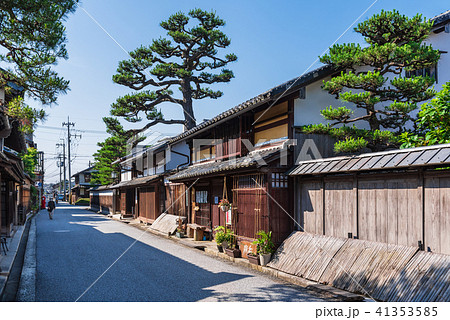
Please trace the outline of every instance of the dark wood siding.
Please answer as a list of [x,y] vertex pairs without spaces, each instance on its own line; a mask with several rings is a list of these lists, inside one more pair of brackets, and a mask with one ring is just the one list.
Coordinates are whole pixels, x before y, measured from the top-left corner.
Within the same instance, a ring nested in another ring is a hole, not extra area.
[[159,209],[158,188],[157,184],[153,186],[139,188],[139,219],[145,222],[152,223],[160,214]]
[[169,214],[187,217],[188,215],[188,208],[186,205],[186,189],[187,189],[185,185],[180,183],[181,184],[171,184],[173,183],[165,185],[166,197],[165,201],[166,211]]
[[251,238],[256,238],[256,233],[260,230],[269,231],[268,207],[267,190],[267,179],[266,174],[252,174],[252,175],[233,176],[233,201],[234,209],[236,234],[239,236]]

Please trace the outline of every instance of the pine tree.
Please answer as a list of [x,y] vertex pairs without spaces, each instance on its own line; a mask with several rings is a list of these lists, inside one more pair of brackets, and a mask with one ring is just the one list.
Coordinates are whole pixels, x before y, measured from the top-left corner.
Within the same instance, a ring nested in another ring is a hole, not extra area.
[[[417,109],[419,102],[432,98],[435,92],[431,87],[435,80],[428,75],[413,75],[405,78],[404,73],[431,67],[436,64],[440,56],[439,51],[423,43],[431,31],[432,23],[418,14],[412,18],[407,17],[395,11],[384,11],[359,24],[354,30],[363,36],[368,46],[363,48],[358,44],[337,44],[330,48],[329,53],[320,58],[321,62],[333,65],[341,74],[324,83],[323,89],[345,102],[353,103],[357,109],[363,109],[363,115],[355,116],[353,110],[345,106],[337,108],[330,106],[320,112],[326,120],[334,121],[327,126],[317,125],[306,128],[307,133],[323,131],[332,134],[340,140],[335,146],[336,152],[352,152],[367,147],[374,151],[398,145],[396,133],[404,131],[407,124],[414,120],[410,113]],[[358,123],[366,123],[370,130],[359,130],[349,124]]]
[[[123,117],[130,122],[137,122],[142,121],[141,114],[145,114],[145,119],[151,121],[142,128],[133,132],[141,132],[159,123],[170,124],[183,124],[187,130],[196,125],[193,107],[193,100],[208,98],[216,99],[222,96],[223,92],[210,89],[207,85],[229,82],[234,76],[232,71],[224,68],[229,62],[235,61],[237,57],[233,54],[228,54],[221,59],[218,55],[218,49],[223,49],[229,46],[230,40],[219,28],[224,26],[225,22],[213,12],[209,12],[198,9],[193,9],[186,15],[180,12],[170,16],[168,20],[160,23],[161,27],[166,30],[170,39],[162,38],[154,40],[150,46],[143,46],[129,53],[132,59],[119,62],[117,73],[113,77],[113,81],[137,91],[119,98],[112,106],[111,115]],[[174,103],[181,106],[184,116],[183,120],[174,119],[170,120],[164,118],[163,113],[155,107],[164,102]],[[174,94],[173,87],[177,87],[181,92],[181,96]],[[192,19],[196,19],[196,24],[189,28],[189,24]],[[222,69],[219,73],[207,72],[216,69]],[[155,90],[142,90],[150,86]]]
[[103,120],[107,127],[107,131],[111,136],[105,139],[106,140],[97,144],[100,147],[97,152],[93,155],[95,160],[94,169],[98,171],[92,174],[92,184],[96,184],[107,185],[115,181],[111,176],[112,172],[116,172],[119,177],[120,173],[120,168],[119,164],[112,166],[112,162],[126,155],[127,144],[133,136],[133,133],[125,131],[122,126],[116,118],[108,117],[104,117]]
[[[29,96],[38,100],[43,104],[55,103],[59,94],[64,93],[68,90],[69,82],[58,75],[52,68],[59,58],[67,59],[65,29],[63,22],[69,13],[74,12],[78,0],[62,0],[58,1],[42,0],[0,0],[0,45],[1,49],[0,60],[4,65],[0,70],[0,87],[5,89],[8,95],[18,87]],[[23,101],[20,95],[12,102],[16,105],[9,115],[14,118],[20,120],[21,124],[32,128],[37,120],[45,116],[44,112],[30,109]],[[4,101],[0,103],[8,108]]]

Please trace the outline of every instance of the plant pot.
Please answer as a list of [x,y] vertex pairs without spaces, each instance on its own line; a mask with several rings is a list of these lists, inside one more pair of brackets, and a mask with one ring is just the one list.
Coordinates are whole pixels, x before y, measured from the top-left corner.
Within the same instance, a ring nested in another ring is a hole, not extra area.
[[176,232],[176,237],[179,238],[184,238],[184,232]]
[[223,249],[229,248],[228,247],[228,243],[229,242],[225,241],[224,242],[223,241],[221,245]]
[[247,255],[247,257],[250,263],[253,264],[258,265],[260,264],[260,260],[258,256],[252,255]]
[[239,249],[234,249],[226,248],[224,249],[226,254],[231,257],[235,258],[239,258],[241,255],[241,253]]
[[219,252],[223,252],[224,250],[222,245],[217,245],[218,250]]
[[261,254],[259,255],[260,261],[260,263],[262,266],[266,266],[270,261],[272,254],[270,253],[268,254]]

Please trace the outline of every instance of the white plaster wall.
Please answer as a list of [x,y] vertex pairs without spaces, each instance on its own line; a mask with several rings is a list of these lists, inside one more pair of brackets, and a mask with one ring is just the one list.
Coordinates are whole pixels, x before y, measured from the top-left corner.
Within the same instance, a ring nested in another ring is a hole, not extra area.
[[[306,99],[294,99],[294,126],[302,126],[312,124],[325,123],[329,122],[324,119],[320,112],[322,110],[331,105],[336,108],[338,107],[345,106],[354,111],[354,116],[364,115],[364,110],[355,108],[354,104],[341,101],[321,88],[323,81],[329,81],[332,77],[328,77],[324,79],[314,82],[306,87]],[[356,127],[365,128],[367,127],[362,123],[355,122]],[[347,124],[350,126],[354,124]]]
[[158,153],[157,153],[155,157],[155,173],[158,174],[164,173],[165,169],[165,152],[163,151]]
[[[353,117],[359,116],[364,114],[364,110],[355,108],[353,104],[341,101],[322,89],[323,81],[329,81],[332,77],[328,77],[311,84],[306,87],[306,99],[296,99],[294,103],[294,126],[301,126],[310,124],[327,123],[327,121],[321,116],[320,111],[331,105],[336,108],[341,106],[345,106],[354,111]],[[425,42],[427,44],[431,44],[434,48],[448,53],[442,53],[437,68],[437,82],[434,86],[435,91],[440,91],[444,83],[450,81],[450,33],[442,32],[437,34],[431,33]],[[358,122],[347,124],[349,126],[354,125],[360,128],[369,129],[364,121],[358,121]],[[407,127],[413,126],[411,122]],[[385,83],[389,86],[389,80]],[[416,114],[418,110],[416,110],[412,115]]]
[[[166,170],[171,170],[176,169],[177,166],[184,163],[189,162],[187,158],[183,156],[177,154],[173,152],[172,151],[166,160],[167,161],[166,166]],[[190,152],[189,147],[185,141],[184,141],[171,145],[171,149],[179,153],[185,154],[185,155],[189,156]]]
[[441,57],[438,62],[437,69],[437,82],[435,85],[435,90],[439,92],[442,88],[442,85],[450,81],[450,34],[444,31],[437,34],[431,33],[429,37],[425,41],[426,44],[431,44],[434,49],[438,49],[447,53],[441,53]]
[[127,171],[129,172],[122,172],[121,175],[121,181],[127,181],[131,180],[131,171]]

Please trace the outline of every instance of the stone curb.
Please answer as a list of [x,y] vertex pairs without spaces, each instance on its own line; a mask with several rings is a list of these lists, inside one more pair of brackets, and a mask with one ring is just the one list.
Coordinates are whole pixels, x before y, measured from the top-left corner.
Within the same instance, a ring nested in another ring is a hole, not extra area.
[[0,298],[2,298],[4,293],[5,287],[8,281],[13,264],[16,259],[25,229],[25,224],[17,230],[13,237],[13,239],[8,245],[9,250],[6,256],[3,256],[3,262],[7,260],[7,269],[2,269],[0,277]]
[[22,302],[34,302],[36,299],[36,222],[35,217],[32,218],[27,242],[24,260],[19,287],[16,298],[17,301]]

